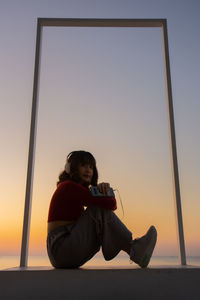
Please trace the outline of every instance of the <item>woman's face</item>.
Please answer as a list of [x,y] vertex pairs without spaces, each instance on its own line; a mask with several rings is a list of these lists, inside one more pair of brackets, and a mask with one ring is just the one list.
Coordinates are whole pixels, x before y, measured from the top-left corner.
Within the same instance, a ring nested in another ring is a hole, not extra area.
[[88,184],[88,186],[91,182],[93,175],[93,166],[89,164],[80,164],[78,168],[79,175],[81,182],[79,183],[84,184]]

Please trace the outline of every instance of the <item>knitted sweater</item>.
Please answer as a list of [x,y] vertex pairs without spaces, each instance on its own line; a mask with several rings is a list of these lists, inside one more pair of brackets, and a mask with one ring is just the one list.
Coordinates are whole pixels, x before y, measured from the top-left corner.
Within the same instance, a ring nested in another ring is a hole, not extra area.
[[55,221],[75,221],[81,216],[84,211],[84,206],[86,207],[92,205],[97,206],[111,210],[115,210],[117,207],[116,202],[116,198],[107,196],[97,197],[92,195],[89,189],[81,185],[70,180],[67,180],[59,184],[53,195],[51,199],[48,216],[48,222]]

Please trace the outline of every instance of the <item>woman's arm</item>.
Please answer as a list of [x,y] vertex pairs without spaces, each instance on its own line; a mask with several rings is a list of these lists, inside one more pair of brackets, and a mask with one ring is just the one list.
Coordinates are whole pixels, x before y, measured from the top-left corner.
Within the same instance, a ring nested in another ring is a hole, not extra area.
[[[115,197],[105,196],[99,197],[101,196],[96,197],[91,194],[90,190],[77,183],[69,181],[68,184],[63,185],[65,196],[69,199],[73,199],[73,201],[80,202],[84,206],[94,205],[108,209],[113,210],[117,210],[117,205]],[[100,191],[107,191],[103,194],[107,194],[108,185],[102,184],[104,185],[100,185]]]

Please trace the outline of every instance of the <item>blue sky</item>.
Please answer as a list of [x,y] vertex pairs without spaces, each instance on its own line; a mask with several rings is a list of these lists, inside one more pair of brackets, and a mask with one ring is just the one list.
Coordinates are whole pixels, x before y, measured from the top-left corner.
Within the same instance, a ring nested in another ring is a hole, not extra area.
[[[166,221],[175,222],[172,195],[170,162],[168,141],[167,120],[161,33],[159,29],[49,29],[44,29],[41,75],[40,98],[33,205],[33,222],[37,223],[38,210],[45,212],[58,174],[62,169],[67,153],[76,148],[83,148],[86,144],[88,149],[96,156],[99,167],[101,180],[108,180],[118,187],[122,194],[128,212],[126,221],[133,227],[130,220],[135,208],[129,199],[138,198],[139,202],[149,194],[152,202],[143,204],[137,206],[137,214],[144,212],[145,217],[151,205],[158,210],[154,218],[158,219],[167,211]],[[18,233],[20,237],[23,213],[31,108],[36,28],[36,17],[85,18],[167,18],[173,95],[183,212],[188,253],[197,254],[200,248],[199,228],[199,200],[200,160],[199,123],[200,105],[199,96],[200,62],[199,58],[200,48],[200,1],[153,1],[128,1],[124,0],[78,1],[4,1],[0,0],[0,35],[1,41],[0,64],[1,129],[1,169],[0,173],[2,185],[1,196],[1,226],[10,224],[9,214],[18,224]],[[164,227],[161,231],[161,239],[167,236]],[[138,231],[145,229],[139,222],[136,226]],[[172,239],[175,240],[175,227]],[[145,191],[140,192],[142,184]],[[14,212],[10,215],[10,206]],[[164,201],[158,202],[162,196]]]

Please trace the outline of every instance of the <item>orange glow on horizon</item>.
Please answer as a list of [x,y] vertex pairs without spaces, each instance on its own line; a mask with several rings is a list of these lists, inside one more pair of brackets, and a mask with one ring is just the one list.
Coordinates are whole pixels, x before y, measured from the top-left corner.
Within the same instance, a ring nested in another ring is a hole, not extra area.
[[[130,187],[130,190],[126,185],[118,184],[112,186],[119,188],[121,198],[124,209],[124,218],[118,194],[117,192],[116,195],[118,206],[116,213],[121,220],[133,234],[133,238],[142,236],[147,230],[150,225],[154,225],[157,229],[158,233],[158,242],[155,251],[156,255],[171,253],[177,255],[178,247],[177,232],[173,198],[169,200],[169,194],[163,193],[162,188],[156,189],[156,194],[154,191],[150,193],[150,187],[154,186],[151,181],[145,190],[140,182],[136,182],[137,191]],[[47,219],[50,200],[52,194],[55,188],[55,182],[46,185],[41,192],[37,184],[33,196],[31,225],[29,249],[29,253],[41,253],[46,254]],[[16,198],[16,204],[13,204],[13,208],[11,211],[9,201],[4,200],[4,210],[10,211],[9,220],[6,214],[3,215],[0,222],[1,232],[1,246],[0,253],[20,253],[22,236],[23,208],[23,203],[20,197]],[[196,227],[198,220],[195,214],[189,214],[185,220],[185,240],[187,249],[192,253],[198,253],[200,250],[200,243],[196,236],[196,232],[192,229]],[[21,211],[17,203],[21,200]],[[113,178],[113,182],[117,182],[118,178]],[[10,194],[9,198],[15,198]]]

